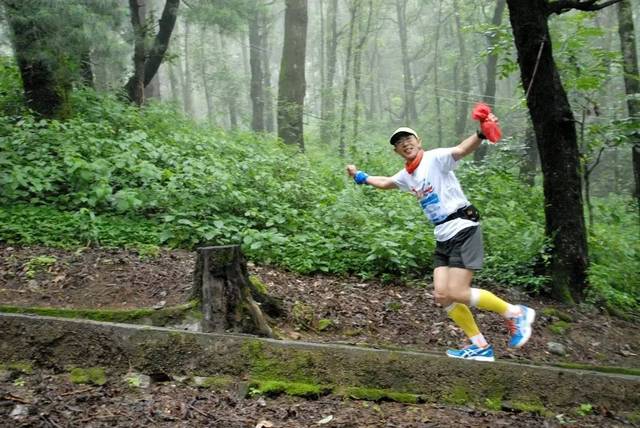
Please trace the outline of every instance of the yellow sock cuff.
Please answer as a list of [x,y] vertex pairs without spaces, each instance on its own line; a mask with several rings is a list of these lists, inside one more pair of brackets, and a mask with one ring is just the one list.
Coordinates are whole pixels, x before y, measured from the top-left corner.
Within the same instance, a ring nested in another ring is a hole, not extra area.
[[446,308],[449,317],[453,320],[456,325],[462,329],[469,338],[480,334],[480,331],[468,306],[460,303],[454,303]]
[[481,289],[472,288],[471,293],[471,304],[481,309],[487,310],[503,315],[508,311],[509,304],[489,291]]

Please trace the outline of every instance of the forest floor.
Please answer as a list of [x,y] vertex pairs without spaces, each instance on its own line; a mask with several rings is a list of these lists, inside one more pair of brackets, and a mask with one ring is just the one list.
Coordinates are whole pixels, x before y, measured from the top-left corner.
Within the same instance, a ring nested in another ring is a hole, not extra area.
[[[37,370],[33,374],[11,379],[0,379],[0,427],[10,412],[15,413],[9,426],[222,426],[230,427],[291,427],[306,426],[377,427],[492,426],[620,426],[631,424],[605,409],[595,409],[589,416],[557,415],[553,418],[507,411],[492,412],[460,406],[426,404],[374,403],[344,400],[329,396],[314,401],[290,397],[240,397],[228,392],[211,392],[174,382],[152,384],[147,390],[133,391],[115,382],[100,386],[73,385],[63,374]],[[285,318],[273,320],[276,331],[285,339],[400,348],[408,350],[444,351],[464,344],[464,334],[448,320],[442,308],[435,304],[429,280],[407,284],[384,284],[352,277],[302,276],[274,268],[249,264],[249,271],[266,285],[269,293],[282,299],[288,314]],[[0,244],[0,305],[40,306],[78,308],[130,308],[171,306],[185,302],[190,294],[196,253],[184,251],[161,251],[159,255],[143,257],[132,251],[88,248],[75,251],[38,247],[11,247]],[[543,296],[530,296],[518,290],[491,284],[478,284],[511,302],[524,304],[537,309],[538,315],[531,341],[521,350],[509,350],[507,330],[501,318],[492,312],[474,311],[479,327],[494,346],[497,358],[538,363],[574,363],[640,368],[640,323],[613,317],[593,307],[564,307]]]

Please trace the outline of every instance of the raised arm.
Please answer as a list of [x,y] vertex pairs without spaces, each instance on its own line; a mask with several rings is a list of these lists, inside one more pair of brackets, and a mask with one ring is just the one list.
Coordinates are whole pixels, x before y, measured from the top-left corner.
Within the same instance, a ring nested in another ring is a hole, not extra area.
[[[365,174],[361,179],[362,181],[358,184],[366,184],[370,185],[379,189],[393,189],[398,188],[391,178],[392,177],[378,176],[369,176]],[[355,165],[347,165],[346,169],[349,176],[354,178],[359,171],[357,169]]]
[[[455,146],[452,150],[452,156],[456,161],[474,152],[480,145],[485,138],[483,135],[481,138],[481,133],[477,132],[462,141],[459,145]],[[488,120],[498,123],[498,118],[492,113],[490,113]]]
[[482,139],[475,133],[474,133],[452,149],[452,154],[453,158],[457,161],[466,156],[472,153],[481,145]]

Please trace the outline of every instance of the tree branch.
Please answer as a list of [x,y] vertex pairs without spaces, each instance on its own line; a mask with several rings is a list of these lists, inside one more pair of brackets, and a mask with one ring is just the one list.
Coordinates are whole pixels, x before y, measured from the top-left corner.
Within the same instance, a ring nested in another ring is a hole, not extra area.
[[609,0],[602,3],[597,2],[601,0],[558,0],[547,3],[548,15],[554,14],[561,14],[574,9],[584,11],[596,11],[622,1],[623,0]]

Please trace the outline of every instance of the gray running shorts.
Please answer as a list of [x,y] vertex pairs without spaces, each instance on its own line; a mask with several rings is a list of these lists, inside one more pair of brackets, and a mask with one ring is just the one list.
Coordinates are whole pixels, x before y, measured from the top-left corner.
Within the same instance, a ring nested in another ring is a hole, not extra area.
[[471,226],[460,231],[452,238],[446,241],[436,241],[436,246],[434,254],[434,268],[442,266],[446,266],[460,268],[465,268],[471,270],[481,270],[483,263],[483,258],[484,254],[482,232],[480,226]]

